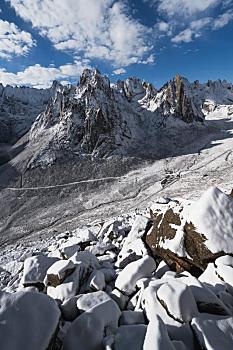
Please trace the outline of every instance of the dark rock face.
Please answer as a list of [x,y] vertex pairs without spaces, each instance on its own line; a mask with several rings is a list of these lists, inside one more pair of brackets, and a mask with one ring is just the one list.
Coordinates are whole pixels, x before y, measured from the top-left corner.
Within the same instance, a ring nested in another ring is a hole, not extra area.
[[[169,207],[169,204],[165,205],[163,210],[159,210],[151,211],[151,215],[153,222],[153,227],[145,236],[145,242],[150,249],[154,257],[163,259],[173,270],[179,272],[186,270],[198,277],[207,267],[209,263],[214,262],[219,257],[227,254],[216,242],[213,251],[208,247],[207,240],[207,236],[204,232],[200,232],[189,220],[187,214],[181,204],[182,203],[177,203]],[[221,221],[224,210],[220,208],[220,210],[215,212],[220,216],[214,219],[216,224]],[[213,213],[214,209],[211,209],[211,206],[214,201],[210,202],[206,209]],[[213,189],[212,193],[216,192],[220,190]],[[227,237],[226,235],[223,235],[223,240]],[[212,238],[215,243],[217,238]],[[206,211],[204,207],[202,211]],[[227,207],[230,212],[229,207]]]
[[185,122],[190,123],[194,121],[202,122],[204,119],[204,115],[201,109],[202,105],[199,99],[195,98],[195,94],[192,90],[194,89],[192,85],[184,78],[178,75],[172,80],[163,86],[159,93],[155,98],[155,102],[159,107],[160,112],[167,116],[171,115],[177,118],[179,118]]

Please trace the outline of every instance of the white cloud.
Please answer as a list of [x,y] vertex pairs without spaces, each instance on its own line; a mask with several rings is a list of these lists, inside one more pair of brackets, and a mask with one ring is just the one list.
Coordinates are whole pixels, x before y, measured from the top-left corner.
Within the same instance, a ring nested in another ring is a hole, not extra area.
[[14,55],[18,56],[25,55],[29,52],[30,48],[35,45],[35,41],[32,38],[31,34],[27,32],[20,30],[14,23],[10,23],[6,21],[0,19],[0,57],[5,59],[9,59],[13,57]]
[[162,21],[158,23],[158,25],[159,31],[163,32],[167,32],[168,31],[170,26],[169,25],[167,22]]
[[137,63],[144,60],[150,55],[151,47],[148,43],[150,31],[146,26],[140,24],[138,20],[132,18],[123,0],[116,1],[112,0],[68,0],[64,1],[58,0],[8,0],[17,13],[25,20],[31,22],[33,27],[37,28],[42,35],[48,37],[58,50],[66,50],[83,55],[87,58],[91,58],[104,59],[110,61],[117,66],[121,65],[126,66],[132,63]]
[[198,31],[208,26],[209,26],[213,19],[209,17],[204,17],[197,20],[193,21],[192,21],[190,25],[191,29],[195,30],[193,31]]
[[233,21],[233,11],[227,11],[227,12],[218,16],[217,19],[214,20],[213,25],[213,29],[216,30],[217,30],[223,27],[228,24],[232,19]]
[[57,68],[52,66],[47,67],[43,67],[38,64],[28,67],[22,71],[16,73],[8,72],[4,69],[0,69],[0,82],[4,85],[8,84],[14,86],[19,85],[23,85],[32,86],[38,88],[46,88],[51,86],[53,80],[60,80],[64,82],[68,82],[70,78],[77,80],[81,74],[84,68],[88,66],[88,64],[85,65],[82,61],[75,61],[74,63],[70,64],[63,65]]
[[208,9],[213,6],[215,6],[220,3],[220,0],[151,0],[144,0],[145,2],[149,2],[153,5],[157,7],[160,12],[164,13],[170,17],[175,16],[173,15],[186,16],[191,16],[200,12],[202,12]]
[[127,71],[123,68],[120,68],[115,70],[112,72],[116,75],[119,75],[127,73],[125,72]]
[[186,29],[171,39],[172,42],[177,44],[178,43],[184,42],[187,43],[192,41],[193,39],[193,34],[194,34],[192,30],[189,28]]

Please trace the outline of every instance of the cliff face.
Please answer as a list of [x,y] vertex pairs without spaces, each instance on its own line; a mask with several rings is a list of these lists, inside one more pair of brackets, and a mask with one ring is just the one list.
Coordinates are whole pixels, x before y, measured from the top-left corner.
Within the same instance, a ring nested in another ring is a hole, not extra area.
[[16,141],[28,131],[35,120],[38,114],[44,110],[53,92],[53,86],[50,89],[40,90],[27,87],[16,87],[8,86],[4,87],[1,83],[0,85],[0,143],[12,143]]

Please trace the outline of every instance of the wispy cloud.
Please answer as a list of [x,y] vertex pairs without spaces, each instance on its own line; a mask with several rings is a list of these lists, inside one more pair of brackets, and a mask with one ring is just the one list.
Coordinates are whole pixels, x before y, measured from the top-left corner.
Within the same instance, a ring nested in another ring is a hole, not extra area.
[[10,23],[6,21],[0,19],[0,57],[4,59],[11,59],[14,55],[19,56],[26,55],[32,47],[36,45],[35,41],[32,38],[31,34],[27,32],[20,30],[14,23]]
[[115,75],[119,75],[124,74],[126,73],[126,69],[122,68],[120,68],[113,71],[114,76]]
[[71,79],[77,80],[81,74],[84,68],[89,66],[87,61],[86,63],[81,61],[75,61],[74,63],[62,65],[57,68],[52,66],[46,67],[36,64],[16,73],[7,72],[5,69],[0,69],[0,80],[4,86],[5,85],[9,84],[13,86],[19,85],[23,85],[32,86],[38,88],[45,88],[50,87],[54,80],[62,80],[67,82]]
[[48,37],[54,45],[56,49],[81,54],[86,58],[107,60],[116,66],[126,66],[133,63],[139,63],[145,61],[150,54],[152,48],[149,35],[152,31],[130,15],[130,12],[124,1],[104,0],[68,0],[64,1],[56,0],[8,0],[18,15],[27,21],[31,22],[33,27],[38,29],[41,35]]

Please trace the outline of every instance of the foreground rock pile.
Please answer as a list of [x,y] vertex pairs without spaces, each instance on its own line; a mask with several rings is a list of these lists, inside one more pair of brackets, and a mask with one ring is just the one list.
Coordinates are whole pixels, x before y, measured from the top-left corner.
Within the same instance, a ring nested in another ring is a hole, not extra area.
[[0,274],[1,285],[0,298],[0,330],[1,350],[97,350],[102,349],[111,350],[186,350],[202,349],[211,350],[233,349],[233,198],[212,187],[196,202],[191,202],[161,198],[151,207],[146,215],[133,214],[59,235],[53,239],[25,246],[21,244],[5,249],[0,258],[1,267]]

